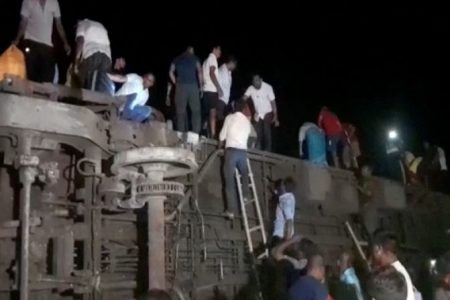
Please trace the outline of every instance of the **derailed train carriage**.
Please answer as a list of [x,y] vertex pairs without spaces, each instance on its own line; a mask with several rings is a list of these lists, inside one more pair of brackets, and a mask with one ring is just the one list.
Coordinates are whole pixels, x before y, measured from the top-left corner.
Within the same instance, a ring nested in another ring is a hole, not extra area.
[[[240,217],[231,222],[222,216],[224,206],[221,170],[222,154],[214,141],[203,140],[196,146],[186,145],[178,135],[160,123],[136,124],[119,120],[113,99],[88,91],[72,90],[59,86],[35,84],[6,77],[0,88],[0,299],[134,299],[149,287],[171,290],[179,299],[213,299],[220,297],[248,299],[255,293],[253,284],[249,284],[250,272],[246,238]],[[297,182],[297,205],[295,231],[315,241],[323,249],[328,265],[333,265],[340,250],[354,245],[343,223],[359,212],[359,204],[354,175],[348,171],[315,167],[301,160],[266,152],[250,151],[249,155],[267,231],[270,235],[274,209],[270,181],[291,175]],[[398,233],[410,264],[421,270],[426,259],[439,254],[448,248],[449,208],[447,196],[422,190],[411,191],[393,181],[375,178],[379,224]],[[249,214],[250,221],[257,216]]]

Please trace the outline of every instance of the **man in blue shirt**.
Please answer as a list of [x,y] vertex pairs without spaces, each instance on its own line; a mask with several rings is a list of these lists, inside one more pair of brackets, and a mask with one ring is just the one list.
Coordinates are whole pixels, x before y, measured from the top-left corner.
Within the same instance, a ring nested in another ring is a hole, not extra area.
[[[184,132],[188,131],[188,124],[190,123],[192,127],[192,131],[198,134],[201,128],[201,116],[200,93],[200,88],[203,84],[203,78],[201,65],[197,57],[195,56],[193,47],[189,46],[185,52],[176,58],[175,58],[170,67],[169,76],[172,84],[175,85],[175,99],[176,121],[176,129],[179,131]],[[188,104],[191,112],[191,122],[188,122],[187,117],[187,108]],[[167,95],[170,95],[171,85],[169,87]],[[165,103],[170,105],[170,101]]]
[[343,251],[340,256],[338,261],[338,265],[340,270],[340,283],[338,291],[338,295],[336,297],[337,300],[353,300],[351,299],[360,300],[364,300],[361,287],[360,282],[352,265],[352,256],[349,252]]
[[325,279],[325,269],[323,257],[318,253],[312,255],[308,258],[307,271],[307,275],[299,278],[293,285],[289,290],[288,295],[288,300],[326,300],[328,297],[328,292],[326,286],[322,283]]

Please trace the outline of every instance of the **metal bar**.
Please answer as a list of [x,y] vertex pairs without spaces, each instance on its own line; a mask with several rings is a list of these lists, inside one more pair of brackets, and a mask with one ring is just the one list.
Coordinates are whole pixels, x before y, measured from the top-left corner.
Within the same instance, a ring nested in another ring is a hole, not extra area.
[[249,253],[253,256],[253,245],[249,229],[247,214],[247,210],[244,202],[243,199],[242,182],[241,182],[238,170],[236,168],[235,172],[235,176],[236,184],[238,190],[239,202],[241,207],[242,217],[244,225],[244,228],[247,240],[247,244],[249,249]]
[[29,261],[30,225],[30,206],[31,186],[32,182],[30,178],[30,172],[29,167],[25,167],[20,169],[20,179],[23,185],[20,195],[20,204],[21,210],[20,214],[21,224],[21,248],[20,271],[20,300],[29,300]]
[[[85,259],[87,269],[90,269],[92,273],[96,277],[101,271],[101,211],[97,209],[96,210],[97,200],[96,194],[97,192],[96,188],[99,182],[99,178],[92,176],[85,178],[86,202],[85,201],[86,209],[86,216],[85,220],[90,231],[89,239],[85,246],[85,250],[88,255]],[[98,163],[94,164],[86,164],[86,172],[98,173],[101,172],[101,149],[94,147],[90,147],[86,149],[85,158],[86,158]],[[98,290],[94,290],[92,293],[92,299],[101,299],[101,296]],[[90,259],[86,259],[88,256]]]
[[361,257],[366,263],[368,266],[369,264],[369,263],[365,254],[360,244],[360,242],[357,238],[349,222],[347,221],[346,220],[345,225],[346,227]]
[[151,289],[158,289],[165,290],[165,237],[164,202],[167,197],[154,197],[154,196],[147,200],[148,224],[148,281],[149,279],[148,288]]
[[[20,193],[20,218],[21,226],[20,269],[20,300],[29,300],[29,258],[30,252],[29,248],[30,242],[30,210],[31,186],[34,181],[34,167],[19,165],[19,174],[20,180],[23,186]],[[18,154],[28,156],[31,154],[31,142],[32,136],[24,136],[20,141]]]

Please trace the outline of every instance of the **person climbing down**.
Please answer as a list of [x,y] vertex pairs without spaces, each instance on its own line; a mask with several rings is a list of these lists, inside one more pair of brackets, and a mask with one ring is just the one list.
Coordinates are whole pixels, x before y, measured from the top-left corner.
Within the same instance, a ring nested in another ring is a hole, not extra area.
[[322,166],[327,166],[326,151],[326,140],[324,131],[315,124],[310,122],[306,122],[300,127],[299,134],[299,148],[300,158],[305,159],[309,161],[314,164]]
[[294,180],[290,176],[281,181],[277,188],[276,192],[278,196],[278,203],[276,209],[276,218],[274,222],[274,228],[272,240],[272,247],[277,245],[284,240],[287,240],[293,237],[294,233],[295,202],[296,203],[294,194],[295,186]]
[[338,155],[340,149],[342,145],[343,129],[342,125],[337,115],[326,107],[323,107],[320,112],[317,123],[324,131],[326,135],[327,139],[327,150],[332,159],[332,163],[335,168],[340,168],[340,161]]
[[359,182],[355,184],[359,193],[360,207],[360,217],[364,225],[370,239],[376,230],[378,226],[377,213],[377,209],[376,204],[374,200],[374,184],[372,178],[372,169],[369,165],[365,165],[361,167]]

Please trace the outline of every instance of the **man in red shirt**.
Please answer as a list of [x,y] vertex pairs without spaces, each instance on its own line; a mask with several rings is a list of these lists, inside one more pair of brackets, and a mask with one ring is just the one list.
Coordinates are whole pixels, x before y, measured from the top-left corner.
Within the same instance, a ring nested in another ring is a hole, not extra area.
[[335,113],[330,111],[327,107],[323,107],[320,112],[318,120],[318,124],[324,131],[327,138],[327,150],[332,158],[333,160],[333,166],[339,168],[340,166],[338,155],[338,149],[341,145],[343,133],[343,128],[339,119]]

